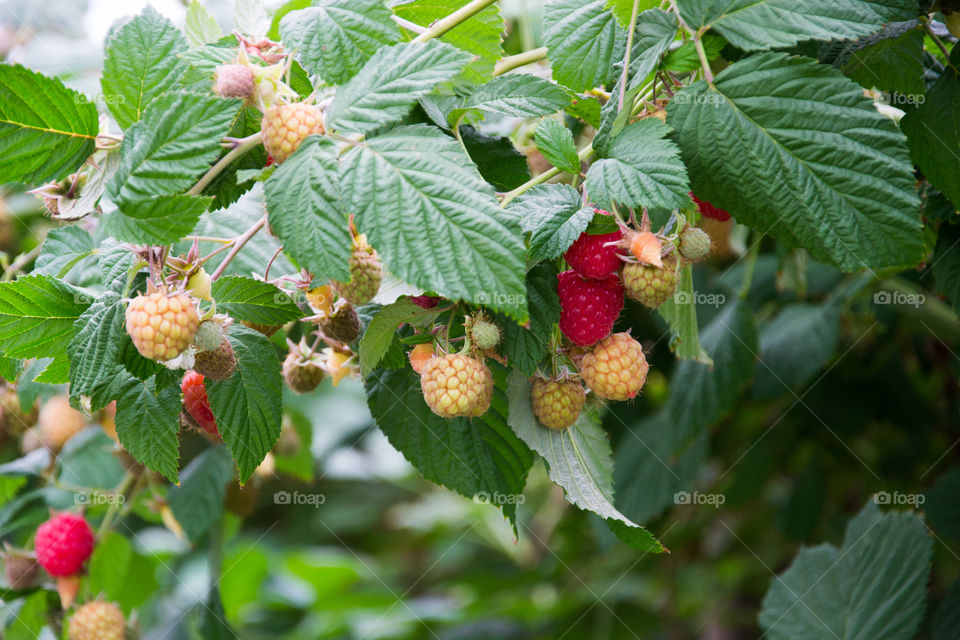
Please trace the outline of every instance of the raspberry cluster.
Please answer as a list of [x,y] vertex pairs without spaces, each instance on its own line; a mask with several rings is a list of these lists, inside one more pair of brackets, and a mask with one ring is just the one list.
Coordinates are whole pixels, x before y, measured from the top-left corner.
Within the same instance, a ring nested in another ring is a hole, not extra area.
[[181,383],[181,388],[184,398],[184,409],[195,424],[201,429],[212,435],[219,435],[216,420],[209,403],[203,375],[195,371],[188,371]]

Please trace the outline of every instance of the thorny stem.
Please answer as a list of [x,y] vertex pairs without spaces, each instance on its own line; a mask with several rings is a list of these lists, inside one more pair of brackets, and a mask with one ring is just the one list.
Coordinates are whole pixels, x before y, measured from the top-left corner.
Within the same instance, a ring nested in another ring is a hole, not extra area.
[[254,147],[261,143],[262,137],[262,132],[258,132],[247,137],[236,141],[236,146],[226,154],[212,167],[207,172],[187,193],[189,195],[198,195],[224,170],[233,162]]
[[[560,169],[554,167],[549,170],[537,176],[520,186],[504,195],[499,206],[505,207],[510,201],[534,187],[562,173]],[[589,144],[578,153],[578,157],[581,162],[591,158],[594,152],[592,144]]]
[[494,77],[501,75],[515,69],[540,60],[546,57],[548,53],[547,47],[541,47],[539,48],[530,50],[510,56],[505,57],[496,63],[493,73]]
[[473,0],[461,8],[436,22],[412,41],[415,42],[425,42],[429,40],[442,35],[460,24],[485,8],[493,4],[497,0]]
[[618,101],[618,111],[622,111],[629,74],[629,69],[634,36],[639,6],[639,0],[634,0],[632,8],[630,25],[624,57],[622,75],[620,83],[620,89]]
[[228,254],[211,276],[211,280],[215,280],[219,278],[229,264],[250,239],[266,225],[266,216],[263,216],[249,229],[242,235],[236,239],[237,240]]

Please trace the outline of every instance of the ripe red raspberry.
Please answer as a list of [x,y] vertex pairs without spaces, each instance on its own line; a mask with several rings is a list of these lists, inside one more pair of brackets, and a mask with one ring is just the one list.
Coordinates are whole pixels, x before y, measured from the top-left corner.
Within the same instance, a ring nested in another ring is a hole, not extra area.
[[161,361],[171,360],[181,354],[189,345],[198,327],[199,317],[190,297],[184,294],[167,295],[164,291],[157,291],[146,295],[139,295],[129,303],[126,313],[126,329],[138,350],[145,358]]
[[113,603],[98,601],[93,601],[85,604],[78,609],[70,619],[69,624],[69,640],[124,640],[126,623],[123,615],[119,608]]
[[718,220],[722,222],[730,219],[731,215],[726,211],[714,206],[708,202],[699,199],[691,192],[690,194],[697,205],[698,209],[702,216]]
[[323,379],[326,372],[322,364],[322,359],[317,353],[305,358],[298,349],[291,351],[284,360],[282,367],[283,376],[286,383],[290,389],[299,394],[310,392],[317,388]]
[[382,264],[374,248],[368,244],[365,235],[362,234],[354,238],[352,252],[348,262],[351,279],[347,282],[332,280],[332,285],[338,294],[353,304],[359,306],[367,303],[374,298],[379,290],[383,275]]
[[603,280],[586,279],[570,269],[558,275],[558,291],[561,307],[559,326],[564,335],[577,345],[591,345],[609,334],[623,306],[623,288],[615,276],[609,276]]
[[63,512],[52,517],[38,527],[35,539],[35,550],[39,564],[52,576],[57,577],[71,576],[78,573],[93,551],[94,543],[94,534],[83,517],[74,513]]
[[283,162],[296,151],[305,138],[312,134],[324,134],[323,113],[316,105],[300,102],[275,106],[267,109],[263,117],[261,125],[263,144],[267,152],[278,164]]
[[579,381],[571,380],[547,380],[537,377],[532,384],[531,393],[533,411],[541,423],[549,428],[559,430],[564,429],[575,423],[581,412],[585,401],[585,391]]
[[216,69],[214,91],[220,96],[246,99],[252,97],[254,90],[254,74],[248,66],[240,64],[219,65]]
[[593,235],[584,232],[579,237],[566,251],[564,258],[571,268],[584,277],[602,279],[616,272],[623,263],[618,256],[617,244],[622,238],[622,232],[619,230],[612,233]]
[[236,367],[236,359],[233,347],[229,340],[225,336],[217,349],[198,351],[195,357],[194,370],[206,378],[219,381],[229,379],[233,374]]
[[204,382],[204,376],[196,371],[188,371],[182,380],[181,387],[184,397],[184,407],[187,413],[198,426],[208,433],[218,435],[217,422],[210,406]]
[[461,354],[450,354],[429,359],[421,374],[421,387],[426,403],[434,413],[446,418],[463,416],[476,417],[484,414],[489,408],[493,390],[493,382],[492,373],[483,361]]
[[581,376],[589,388],[600,398],[623,401],[633,398],[643,387],[649,367],[645,359],[641,345],[627,333],[617,333],[606,338],[594,346],[592,350],[585,354],[581,363]]
[[622,274],[624,288],[628,297],[652,309],[656,309],[670,298],[675,292],[679,278],[678,264],[676,258],[672,256],[663,259],[663,267],[635,263],[627,264],[624,268]]

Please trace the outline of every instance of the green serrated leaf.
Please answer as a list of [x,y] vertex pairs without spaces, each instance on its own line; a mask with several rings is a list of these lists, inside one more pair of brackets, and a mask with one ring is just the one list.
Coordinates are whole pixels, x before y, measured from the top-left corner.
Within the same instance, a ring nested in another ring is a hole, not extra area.
[[[696,195],[731,213],[740,222],[784,239],[789,245],[805,247],[816,260],[848,270],[917,264],[922,254],[918,199],[904,138],[892,121],[877,112],[860,87],[837,71],[806,58],[777,53],[759,53],[741,60],[719,73],[713,86],[701,81],[679,92],[667,107],[669,124],[673,125]],[[828,102],[808,103],[813,96],[829,96]],[[810,106],[815,105],[820,117],[810,117]]]
[[626,89],[630,90],[638,88],[645,84],[651,73],[656,70],[661,58],[668,50],[675,38],[679,25],[674,13],[658,9],[650,9],[639,16],[635,27],[634,42],[631,54],[629,80]]
[[[681,73],[691,72],[701,69],[700,59],[693,41],[688,41],[678,47],[667,52],[662,61],[662,68],[666,70]],[[724,39],[715,35],[706,34],[702,38],[702,42],[708,61],[712,61],[718,57],[726,44]]]
[[398,42],[401,33],[392,19],[392,14],[382,0],[320,0],[314,7],[288,13],[280,22],[280,31],[284,44],[293,50],[305,69],[331,84],[342,84],[354,76],[380,47]]
[[46,384],[65,384],[71,381],[69,371],[69,358],[66,353],[58,353],[45,367],[42,372],[32,379],[36,382]]
[[666,138],[671,129],[657,118],[646,118],[628,126],[610,142],[604,153],[604,158],[594,162],[588,171],[585,183],[592,200],[608,209],[617,203],[634,208],[640,207],[669,209],[682,208],[690,205],[688,176],[676,145]]
[[83,260],[93,255],[94,251],[94,241],[88,232],[78,226],[69,226],[50,230],[43,242],[42,250],[35,263],[32,274],[40,274],[63,278],[74,267]]
[[511,74],[497,77],[491,81],[481,85],[465,98],[461,107],[450,112],[447,119],[452,125],[460,121],[466,112],[473,109],[492,112],[515,117],[533,117],[554,113],[569,106],[574,94],[565,88],[535,76],[523,74]]
[[122,367],[120,360],[121,335],[123,335],[124,307],[117,293],[107,293],[88,308],[75,323],[76,334],[66,347],[70,362],[71,395],[75,396],[84,395],[94,395],[96,389],[107,387],[113,384]]
[[122,446],[140,462],[173,482],[177,482],[179,463],[179,417],[181,410],[181,395],[179,385],[171,385],[159,388],[153,378],[143,382],[127,375],[118,385],[116,423],[117,435]]
[[212,283],[211,293],[219,311],[225,312],[236,320],[258,324],[281,325],[301,318],[304,314],[287,294],[273,284],[247,277],[237,276],[220,277]]
[[282,419],[282,381],[278,356],[272,344],[260,333],[235,324],[228,331],[227,336],[233,347],[237,362],[235,373],[225,381],[208,381],[207,387],[211,408],[217,421],[218,431],[237,463],[240,481],[244,483],[273,447],[279,437]]
[[348,225],[348,218],[341,201],[341,188],[339,176],[338,150],[330,139],[322,136],[309,136],[294,154],[279,167],[265,183],[265,193],[270,227],[283,243],[284,249],[300,265],[319,277],[349,280],[348,261],[352,245]]
[[121,293],[131,271],[138,260],[135,254],[112,238],[106,238],[100,245],[98,251],[98,270],[100,282],[108,289]]
[[790,568],[774,580],[764,600],[759,622],[771,640],[819,640],[829,637],[842,637],[851,640],[907,640],[915,635],[923,618],[933,542],[920,517],[908,512],[882,513],[872,501],[849,523],[842,550],[828,544],[801,550]]
[[[495,388],[490,411],[478,418],[445,419],[431,412],[423,398],[419,377],[411,368],[398,370],[378,370],[366,380],[367,400],[373,417],[392,445],[399,451],[429,480],[465,496],[488,501],[501,507],[505,515],[515,527],[517,497],[521,495],[533,460],[530,450],[510,429],[506,422],[508,408],[507,399],[501,387]],[[495,377],[503,384],[503,370],[498,368]]]
[[770,398],[787,393],[812,379],[827,363],[835,353],[839,339],[842,306],[833,301],[822,304],[798,303],[784,307],[780,312],[761,327],[759,338],[761,361],[757,364],[752,393],[759,398]]
[[[506,25],[500,13],[499,3],[495,3],[484,8],[470,18],[446,32],[439,39],[473,55],[472,60],[456,79],[472,83],[482,83],[490,80],[496,63],[503,55],[502,40]],[[465,6],[471,0],[402,0],[392,3],[396,15],[415,24],[428,27],[438,20],[451,14]]]
[[567,185],[538,185],[510,202],[507,209],[515,213],[522,223],[524,232],[530,232],[530,259],[537,261],[552,259],[561,256],[586,229],[595,215],[592,206],[584,206],[582,199],[575,189]]
[[469,125],[461,125],[459,131],[460,137],[467,152],[485,181],[499,191],[509,191],[524,184],[531,176],[526,156],[515,147],[513,141],[507,136],[488,135]]
[[345,208],[355,213],[357,224],[384,258],[391,273],[415,285],[453,299],[464,300],[506,312],[523,323],[527,317],[523,280],[524,252],[519,226],[514,216],[497,207],[493,189],[483,181],[456,141],[432,127],[417,125],[400,127],[350,150],[341,163],[341,183]]
[[331,129],[366,133],[401,118],[408,113],[418,98],[427,93],[437,84],[451,79],[469,60],[468,54],[442,42],[432,40],[425,43],[403,43],[380,49],[349,82],[339,88],[327,111],[326,121]]
[[207,197],[178,194],[176,195],[139,197],[124,202],[122,209],[114,211],[103,219],[102,225],[105,232],[119,241],[142,244],[166,245],[175,242],[193,230],[204,211],[210,206],[213,198]]
[[122,157],[120,166],[108,185],[108,193],[123,211],[127,203],[136,202],[145,198],[179,193],[191,187],[221,153],[220,142],[230,129],[242,104],[240,100],[183,92],[170,92],[153,99],[146,107],[139,121],[130,127],[125,134],[121,149]]
[[[911,18],[909,3],[902,0],[883,0],[866,2],[862,0],[807,0],[801,4],[790,0],[726,0],[722,2],[711,0],[678,0],[677,5],[685,22],[694,30],[714,29],[732,44],[747,51],[790,46],[806,40],[854,39],[880,30],[885,22]],[[916,11],[915,3],[911,10]]]
[[21,276],[17,281],[0,283],[0,352],[13,357],[39,358],[58,355],[63,352],[65,346],[74,333],[74,323],[89,305],[90,300],[73,287],[52,277],[40,275]]
[[918,20],[889,24],[878,34],[850,43],[834,62],[844,73],[865,87],[916,95],[925,93],[923,62],[924,31]]
[[633,6],[636,1],[639,13],[658,6],[662,4],[656,0],[605,0],[604,6],[616,16],[619,23],[625,30],[629,27],[633,13]]
[[404,298],[380,309],[367,326],[359,343],[359,357],[362,375],[367,376],[376,367],[387,353],[397,331],[401,324],[408,323],[414,323],[419,324],[430,321],[439,314],[435,309],[424,309],[415,304],[408,299]]
[[954,467],[940,477],[933,486],[925,492],[924,510],[929,524],[938,535],[951,540],[960,541],[960,506],[955,499],[960,488],[960,467]]
[[511,367],[515,367],[527,375],[532,375],[546,354],[554,326],[559,321],[560,305],[557,293],[557,272],[550,264],[538,264],[527,273],[527,296],[530,312],[529,328],[522,326],[505,318],[499,323],[503,328],[503,340],[500,349]]
[[185,28],[186,39],[191,47],[198,47],[215,42],[223,36],[223,31],[214,17],[198,0],[192,0],[187,9]]
[[579,174],[581,165],[572,132],[559,121],[553,118],[545,118],[538,123],[534,138],[537,148],[552,165],[568,173],[575,175]]
[[568,501],[582,509],[594,512],[610,524],[612,530],[626,542],[640,551],[660,553],[666,550],[658,540],[641,526],[629,520],[613,506],[613,462],[610,444],[595,414],[590,412],[582,413],[576,423],[564,430],[553,430],[541,425],[535,417],[530,397],[530,381],[521,372],[512,372],[508,380],[509,422],[512,429],[528,446],[543,457],[551,480],[563,488]]
[[142,118],[145,112],[154,101],[176,84],[185,69],[185,65],[177,55],[189,48],[184,35],[172,22],[148,5],[140,14],[119,27],[112,30],[105,45],[105,58],[101,85],[105,101],[120,127],[125,129]]
[[544,39],[555,80],[576,91],[587,91],[607,83],[613,77],[613,62],[622,59],[626,44],[626,32],[619,25],[615,16],[604,8],[604,0],[585,2],[581,0],[548,0],[544,7],[543,23]]
[[[960,172],[960,94],[960,74],[955,67],[947,67],[937,81],[928,91],[922,104],[903,118],[901,122],[902,131],[906,134],[911,156],[926,178],[952,202],[955,207],[960,207],[960,181],[956,180]],[[954,64],[960,63],[960,53],[956,53],[950,57]]]
[[214,446],[206,449],[190,462],[183,470],[179,486],[171,486],[167,493],[167,499],[174,516],[183,528],[189,540],[195,544],[200,543],[212,525],[223,515],[223,506],[227,483],[232,479],[234,470],[229,454],[223,446]]
[[82,94],[67,88],[59,79],[47,77],[19,65],[0,64],[0,141],[4,150],[3,161],[0,165],[0,183],[15,182],[34,184],[60,179],[78,168],[93,153],[99,128],[98,114],[95,105]]

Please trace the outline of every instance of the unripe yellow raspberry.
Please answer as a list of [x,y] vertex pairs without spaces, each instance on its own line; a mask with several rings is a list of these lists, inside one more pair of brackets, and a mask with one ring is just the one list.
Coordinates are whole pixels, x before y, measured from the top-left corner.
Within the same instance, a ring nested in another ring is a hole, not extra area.
[[281,163],[294,153],[303,141],[311,134],[323,134],[325,130],[323,123],[323,114],[317,106],[303,102],[280,105],[268,108],[264,114],[261,125],[263,144],[266,150],[276,163]]
[[83,414],[70,406],[68,395],[58,395],[49,399],[43,406],[39,412],[37,426],[40,438],[44,446],[54,452],[59,452],[67,441],[86,427],[86,420]]
[[621,401],[632,399],[643,387],[649,367],[645,359],[641,345],[627,333],[617,333],[609,336],[598,343],[584,356],[581,365],[581,376],[588,387],[600,398]]
[[351,278],[348,282],[332,281],[333,287],[340,296],[357,306],[363,305],[371,301],[378,293],[383,275],[383,270],[381,262],[376,251],[367,241],[365,235],[362,234],[354,238],[352,253],[348,263]]
[[78,609],[71,618],[69,624],[69,640],[124,640],[125,630],[125,620],[123,614],[117,606],[108,602],[93,601],[85,604]]
[[534,380],[531,390],[531,398],[534,412],[540,422],[549,428],[558,430],[567,428],[575,423],[581,412],[585,401],[585,392],[580,382],[573,380],[547,380],[538,377]]
[[421,375],[421,387],[426,403],[434,413],[443,417],[450,418],[462,416],[477,417],[489,410],[493,389],[492,373],[483,361],[459,354],[449,354],[428,360]]
[[678,264],[675,257],[663,258],[662,267],[637,263],[631,263],[624,266],[621,279],[626,296],[652,309],[656,309],[669,299],[675,292],[679,278]]
[[161,290],[147,295],[139,295],[129,303],[126,313],[126,329],[140,353],[146,358],[161,361],[171,360],[181,354],[190,344],[199,324],[199,317],[190,297],[184,294],[169,295]]

